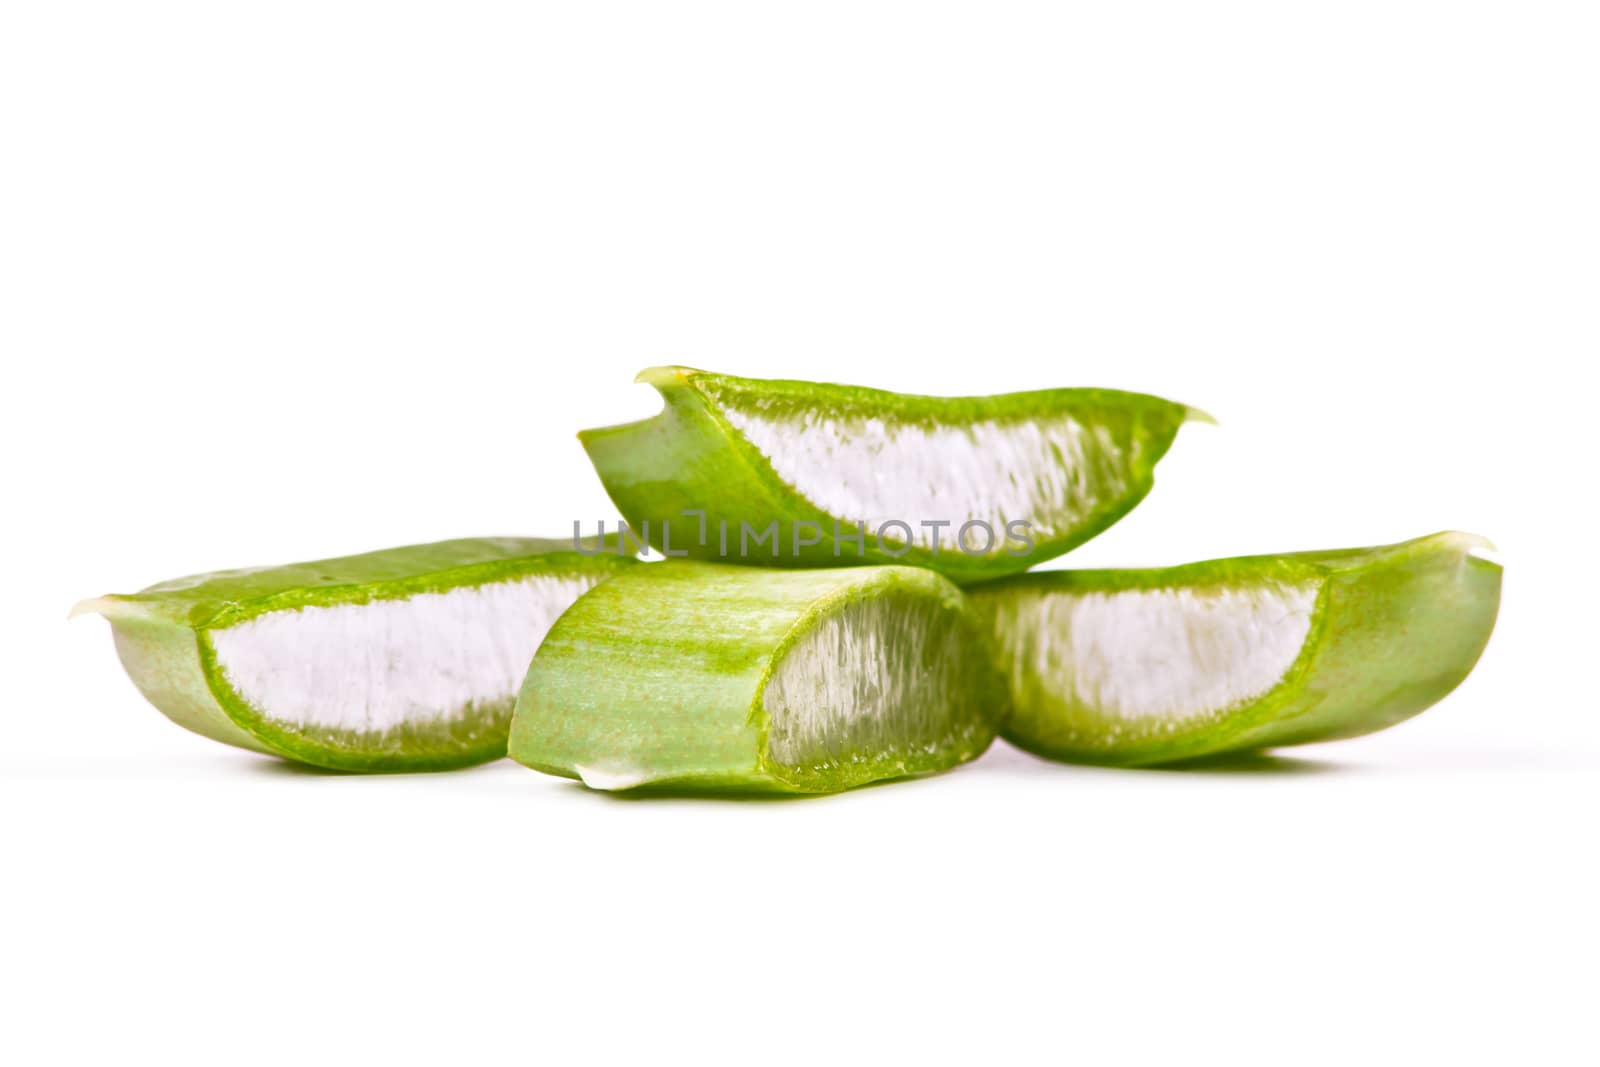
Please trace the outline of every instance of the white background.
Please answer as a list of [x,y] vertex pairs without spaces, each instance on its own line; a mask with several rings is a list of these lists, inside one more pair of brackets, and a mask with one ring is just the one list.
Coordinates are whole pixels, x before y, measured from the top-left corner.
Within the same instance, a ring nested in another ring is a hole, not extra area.
[[[1600,36],[1592,3],[711,4],[20,3],[0,14],[0,358],[5,368],[5,681],[0,1059],[10,1062],[353,1062],[902,1060],[1592,1062],[1595,1056],[1600,741],[1594,680],[1593,393],[1600,272]],[[462,535],[549,532],[614,514],[573,433],[655,410],[635,371],[665,362],[945,394],[1095,384],[1155,392],[1211,410],[1222,424],[1183,431],[1147,503],[1070,563],[1149,565],[1249,552],[1375,544],[1454,527],[1493,537],[1507,566],[1501,624],[1478,670],[1452,698],[1390,733],[1205,773],[1100,771],[1048,764],[1006,748],[943,777],[795,803],[630,802],[504,763],[454,775],[365,778],[313,774],[187,735],[144,703],[119,669],[102,621],[63,621],[73,600],[216,567],[292,561]]]

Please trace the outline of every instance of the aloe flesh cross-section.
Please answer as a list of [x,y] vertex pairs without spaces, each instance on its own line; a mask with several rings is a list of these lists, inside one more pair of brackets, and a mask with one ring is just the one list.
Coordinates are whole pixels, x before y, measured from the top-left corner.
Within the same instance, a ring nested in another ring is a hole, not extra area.
[[147,699],[175,722],[214,740],[326,768],[355,771],[440,770],[503,757],[515,695],[541,638],[562,612],[585,591],[637,561],[615,554],[578,552],[572,541],[512,538],[460,539],[286,566],[216,572],[165,582],[136,594],[99,597],[73,609],[101,613],[111,622],[121,663]]
[[1187,406],[1147,395],[1101,389],[1058,389],[969,398],[930,398],[843,385],[747,379],[677,367],[659,367],[638,376],[663,394],[664,411],[644,421],[583,432],[579,437],[621,515],[658,549],[704,559],[777,566],[840,566],[867,562],[927,566],[963,583],[1015,573],[1072,549],[1115,523],[1150,492],[1154,469],[1185,421],[1206,416]]
[[1008,681],[1014,708],[1003,735],[1036,754],[1076,762],[1143,765],[1351,737],[1378,731],[1419,713],[1451,692],[1471,671],[1490,637],[1500,601],[1501,567],[1475,554],[1488,543],[1472,534],[1443,533],[1391,546],[1219,560],[1166,569],[1057,571],[1015,576],[968,590],[975,607],[992,623],[999,664]]
[[820,793],[941,770],[978,757],[990,745],[1004,710],[1004,691],[982,628],[956,586],[931,571],[906,567],[781,570],[670,560],[638,567],[593,590],[556,623],[540,647],[519,697],[509,754],[527,766],[605,790],[651,787],[699,791]]

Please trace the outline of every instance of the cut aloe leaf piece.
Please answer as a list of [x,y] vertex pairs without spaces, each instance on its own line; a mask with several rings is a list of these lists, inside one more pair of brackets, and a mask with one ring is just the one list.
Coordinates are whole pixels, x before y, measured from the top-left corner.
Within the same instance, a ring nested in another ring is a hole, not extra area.
[[1004,736],[1036,754],[1077,762],[1140,765],[1358,736],[1381,730],[1419,713],[1451,692],[1470,672],[1490,637],[1500,601],[1501,567],[1472,553],[1489,543],[1468,533],[1442,533],[1392,546],[1218,560],[1165,569],[1043,572],[1010,578],[969,589],[972,602],[993,624],[1002,671],[1008,676],[1014,708]]
[[659,390],[666,404],[660,415],[639,422],[583,432],[579,437],[622,516],[657,549],[705,559],[776,566],[837,566],[864,563],[898,563],[930,567],[962,583],[1014,573],[1070,550],[1113,524],[1150,492],[1154,468],[1186,420],[1208,417],[1184,405],[1146,395],[1098,389],[1060,389],[971,398],[932,398],[842,385],[747,379],[677,367],[658,367],[638,376]]
[[107,596],[82,602],[72,613],[97,612],[110,620],[120,661],[145,697],[175,723],[218,741],[326,768],[357,771],[435,770],[464,766],[503,756],[516,693],[541,638],[564,610],[586,590],[637,561],[614,553],[581,554],[570,540],[492,538],[456,540],[286,566],[214,572],[157,584],[137,594]]
[[977,757],[990,745],[1004,710],[1003,687],[981,626],[955,585],[928,570],[896,567],[787,571],[670,560],[638,567],[593,590],[557,622],[539,649],[518,699],[509,752],[518,762],[604,790],[657,787],[697,791],[820,793],[946,769]]

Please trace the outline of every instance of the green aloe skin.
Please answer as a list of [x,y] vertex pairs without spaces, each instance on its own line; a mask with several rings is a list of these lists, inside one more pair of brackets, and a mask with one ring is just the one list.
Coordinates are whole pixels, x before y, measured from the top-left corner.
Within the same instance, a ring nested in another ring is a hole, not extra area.
[[615,554],[585,555],[563,540],[492,538],[456,540],[286,566],[216,572],[165,582],[135,594],[105,596],[78,604],[73,613],[95,612],[109,619],[122,664],[145,697],[174,722],[214,740],[316,766],[347,771],[441,771],[503,757],[516,689],[545,627],[583,591],[637,562]]
[[781,570],[670,560],[638,567],[593,590],[558,621],[540,647],[518,698],[509,747],[512,758],[536,769],[606,790],[641,788],[742,793],[826,793],[880,780],[932,773],[974,759],[987,749],[1005,712],[1005,695],[981,624],[955,585],[927,570],[905,567]]
[[[661,391],[665,409],[653,419],[580,433],[580,438],[614,503],[632,526],[663,552],[771,566],[828,567],[865,563],[923,565],[962,584],[1014,573],[1066,552],[1108,528],[1144,498],[1153,485],[1153,470],[1187,420],[1209,418],[1192,408],[1151,396],[1110,390],[1060,389],[971,398],[922,397],[842,385],[747,379],[677,367],[658,367],[638,376]],[[963,552],[954,539],[969,519],[988,525],[969,529]],[[909,527],[883,529],[884,543],[874,536],[892,519]],[[774,538],[756,540],[776,521]],[[865,527],[859,545],[850,535]]]
[[1384,729],[1419,713],[1451,692],[1469,674],[1489,639],[1500,603],[1501,567],[1472,553],[1488,542],[1467,533],[1444,533],[1384,547],[1225,559],[1166,569],[1045,572],[1009,578],[968,590],[976,607],[991,623],[1015,710],[1003,729],[1007,739],[1034,753],[1067,761],[1121,765],[1145,765],[1358,736]]

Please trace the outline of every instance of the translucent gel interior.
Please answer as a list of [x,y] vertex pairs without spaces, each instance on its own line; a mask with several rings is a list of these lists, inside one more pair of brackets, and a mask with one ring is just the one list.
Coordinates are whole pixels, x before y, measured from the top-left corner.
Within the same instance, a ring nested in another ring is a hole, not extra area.
[[822,621],[798,640],[775,667],[765,689],[764,706],[769,718],[768,753],[778,763],[795,768],[819,769],[917,751],[934,751],[974,719],[963,667],[978,650],[963,647],[964,633],[953,614],[931,602],[896,597],[855,601]]
[[[1138,457],[1119,445],[1106,427],[1085,425],[1065,415],[1017,422],[982,421],[960,426],[933,428],[872,417],[831,417],[824,412],[774,419],[755,408],[726,407],[727,418],[772,464],[776,473],[821,510],[875,530],[893,519],[911,526],[911,544],[954,550],[958,529],[969,520],[983,521],[994,531],[994,545],[980,528],[969,529],[964,548],[974,554],[998,554],[1006,548],[1006,523],[1027,521],[1036,539],[1077,528],[1099,504],[1128,492],[1130,473]],[[904,540],[904,531],[892,526],[885,540]],[[947,527],[927,526],[923,523],[945,522]]]
[[1101,718],[1181,721],[1206,716],[1258,697],[1275,686],[1295,661],[1309,633],[1317,584],[1271,584],[1225,589],[1180,588],[1081,593],[1061,590],[1009,599],[998,605],[997,636],[1014,676],[1045,688],[1056,699]]
[[210,634],[220,668],[231,686],[267,719],[294,726],[382,733],[399,727],[444,722],[465,717],[474,707],[504,706],[514,698],[538,646],[559,615],[598,579],[590,576],[531,576],[516,580],[362,604],[305,607],[265,614]]

